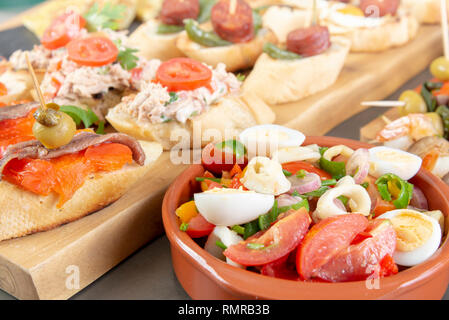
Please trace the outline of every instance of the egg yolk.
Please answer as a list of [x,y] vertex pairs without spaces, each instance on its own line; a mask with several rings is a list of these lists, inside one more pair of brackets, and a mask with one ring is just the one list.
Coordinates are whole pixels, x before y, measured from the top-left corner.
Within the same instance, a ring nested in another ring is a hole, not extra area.
[[413,251],[421,246],[429,240],[432,234],[433,230],[433,226],[431,222],[425,219],[417,213],[409,212],[403,212],[389,219],[390,220],[396,232],[397,237],[397,241],[396,250],[404,252]]
[[343,8],[338,9],[337,11],[343,14],[346,14],[356,16],[364,16],[364,15],[363,11],[359,8],[355,6],[349,5],[348,5]]

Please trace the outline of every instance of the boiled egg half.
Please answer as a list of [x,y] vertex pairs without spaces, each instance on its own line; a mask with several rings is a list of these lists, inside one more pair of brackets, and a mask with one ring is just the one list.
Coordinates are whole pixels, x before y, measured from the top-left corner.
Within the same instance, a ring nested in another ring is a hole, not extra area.
[[408,152],[383,146],[369,148],[370,158],[370,166],[369,173],[376,178],[388,173],[392,173],[404,180],[409,180],[417,174],[422,164],[422,158]]
[[395,262],[400,265],[410,267],[422,263],[432,256],[438,249],[441,241],[442,235],[440,226],[437,220],[425,214],[418,211],[407,209],[400,209],[387,212],[378,217],[380,219],[390,219],[397,236],[396,250],[393,255]]
[[232,226],[246,223],[251,221],[268,212],[272,207],[274,203],[274,195],[257,193],[257,192],[240,189],[222,188],[215,188],[201,193],[194,194],[194,199],[196,207],[203,217],[209,222],[216,225],[225,226]]
[[247,147],[248,155],[251,158],[255,156],[271,156],[274,152],[280,148],[298,146],[302,145],[305,139],[304,134],[296,130],[288,128],[283,126],[271,124],[265,124],[251,127],[244,130],[239,136],[240,141]]

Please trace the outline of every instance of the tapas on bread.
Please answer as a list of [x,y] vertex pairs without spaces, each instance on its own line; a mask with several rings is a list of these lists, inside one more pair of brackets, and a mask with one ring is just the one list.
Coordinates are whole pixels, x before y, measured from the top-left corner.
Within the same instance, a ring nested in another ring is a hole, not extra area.
[[37,8],[33,9],[31,13],[25,15],[22,20],[23,24],[39,38],[41,38],[45,32],[52,23],[51,17],[59,16],[68,11],[72,11],[84,17],[87,21],[90,30],[107,27],[107,28],[115,30],[128,28],[136,16],[137,0],[49,0],[42,4]]
[[208,129],[213,130],[222,137],[227,136],[231,137],[237,135],[244,129],[253,125],[263,123],[272,123],[275,117],[273,111],[255,94],[241,94],[241,81],[232,73],[227,72],[224,64],[220,63],[214,68],[190,58],[182,57],[162,62],[158,60],[149,61],[155,68],[150,81],[145,83],[138,93],[124,97],[121,103],[109,110],[106,119],[118,131],[127,133],[139,139],[154,141],[159,141],[166,150],[178,145],[183,148],[191,148],[196,129],[199,135],[202,146],[215,137],[207,135]]
[[[245,81],[243,87],[245,92],[251,92],[256,94],[269,104],[277,104],[295,101],[325,89],[335,82],[343,66],[351,44],[345,37],[331,37],[327,26],[313,25],[309,27],[294,29],[284,28],[276,33],[280,36],[281,31],[285,36],[279,40],[279,45],[269,42],[264,44],[262,55],[258,59],[254,67]],[[295,11],[290,11],[291,16],[295,15]]]
[[400,0],[360,0],[358,5],[336,1],[329,1],[328,5],[319,10],[320,14],[320,23],[329,27],[330,35],[338,35],[347,37],[352,41],[351,52],[378,52],[406,44],[416,36],[419,27],[419,23],[413,15],[400,6]]
[[136,47],[139,51],[139,55],[147,59],[154,59],[167,60],[172,58],[184,56],[184,54],[176,47],[176,41],[179,35],[184,29],[184,19],[192,19],[201,24],[209,20],[210,16],[211,7],[215,4],[216,0],[164,0],[161,6],[159,15],[153,18],[148,20],[137,28],[130,36],[129,42],[131,46]]
[[163,150],[158,143],[140,142],[122,133],[98,134],[89,128],[77,131],[77,118],[73,108],[66,110],[53,103],[43,106],[31,103],[0,107],[0,187],[2,191],[0,217],[0,241],[54,228],[60,225],[80,218],[88,214],[101,209],[118,199],[148,171],[151,163],[157,159]]
[[256,60],[262,52],[264,43],[270,41],[276,41],[276,38],[272,31],[264,28],[262,19],[257,10],[252,9],[250,5],[244,0],[220,0],[211,8],[210,17],[210,23],[199,25],[197,21],[190,19],[184,20],[185,31],[180,34],[176,41],[177,48],[186,56],[215,67],[220,63],[225,63],[227,71],[234,71],[242,69],[246,69],[253,66]]
[[196,178],[197,185],[190,201],[181,204],[173,214],[177,216],[180,230],[185,232],[210,254],[235,267],[272,277],[296,281],[343,282],[356,281],[393,276],[407,268],[421,264],[431,258],[439,248],[446,231],[444,214],[439,210],[430,210],[424,193],[410,181],[420,169],[422,160],[415,155],[401,151],[396,151],[400,156],[391,158],[382,147],[352,149],[345,145],[322,147],[318,145],[303,145],[304,135],[294,130],[279,126],[265,125],[250,128],[243,132],[238,140],[208,145],[202,154],[204,173]]
[[[427,24],[438,24],[441,19],[441,0],[402,0],[401,4],[404,8],[412,13],[417,19],[420,23]],[[446,0],[446,3],[449,3],[449,1]]]

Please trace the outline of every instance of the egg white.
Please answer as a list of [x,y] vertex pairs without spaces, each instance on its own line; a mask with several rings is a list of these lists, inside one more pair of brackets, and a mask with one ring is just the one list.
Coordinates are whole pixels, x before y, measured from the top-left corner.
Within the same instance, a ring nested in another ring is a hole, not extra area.
[[305,135],[299,131],[278,125],[270,124],[265,124],[251,127],[244,130],[239,136],[240,141],[245,145],[250,156],[271,156],[274,152],[280,148],[299,146],[301,146],[305,139]]
[[274,203],[274,195],[257,193],[252,191],[248,191],[233,189],[220,189],[216,188],[209,191],[194,194],[194,199],[196,207],[203,217],[209,222],[216,225],[225,226],[232,226],[247,223],[257,218],[271,209]]
[[369,150],[370,156],[370,174],[376,178],[388,173],[394,174],[405,180],[409,180],[417,174],[422,164],[422,159],[414,154],[401,150],[382,146],[370,148]]
[[217,258],[226,261],[227,263],[237,267],[244,268],[243,266],[235,262],[224,256],[223,252],[224,250],[216,245],[217,240],[221,241],[227,248],[235,244],[237,244],[244,239],[234,231],[224,226],[216,226],[210,235],[209,235],[204,247],[205,250]]
[[404,209],[400,209],[387,212],[378,217],[378,219],[390,219],[402,213],[402,212],[411,211],[414,213],[418,214],[424,219],[428,221],[432,224],[432,233],[429,239],[423,244],[419,247],[411,251],[404,252],[396,250],[393,255],[394,260],[398,265],[409,267],[414,266],[423,262],[430,258],[437,250],[440,244],[442,235],[440,226],[437,220],[428,216],[423,213],[414,210]]

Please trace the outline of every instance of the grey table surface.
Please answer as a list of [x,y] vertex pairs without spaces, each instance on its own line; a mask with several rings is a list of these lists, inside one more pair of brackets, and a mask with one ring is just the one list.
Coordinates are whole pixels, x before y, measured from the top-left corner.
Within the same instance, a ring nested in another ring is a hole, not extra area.
[[[70,299],[77,300],[122,299],[162,299],[167,300],[190,299],[178,281],[174,273],[171,261],[169,242],[166,236],[162,236],[146,245]],[[385,108],[370,108],[352,117],[330,131],[326,135],[359,140],[359,129],[376,117],[385,112]],[[414,88],[431,77],[427,68],[386,99],[397,99],[401,92],[407,89]],[[12,9],[8,11],[0,11],[0,22],[23,10],[21,9]],[[0,300],[9,300],[15,298],[0,290]],[[449,301],[449,289],[442,298]]]

